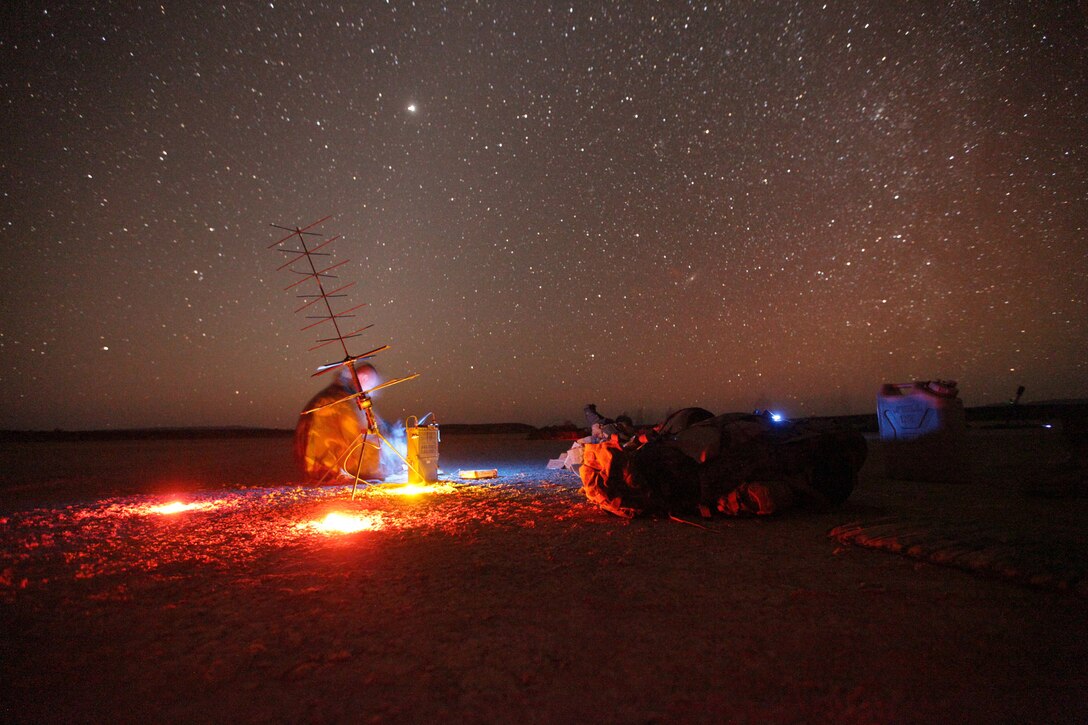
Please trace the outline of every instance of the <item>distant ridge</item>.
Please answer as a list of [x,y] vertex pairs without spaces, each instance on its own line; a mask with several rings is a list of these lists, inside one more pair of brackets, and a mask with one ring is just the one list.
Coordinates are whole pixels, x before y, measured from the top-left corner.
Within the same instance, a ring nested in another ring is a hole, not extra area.
[[467,424],[440,424],[441,434],[521,434],[528,435],[537,430],[533,425],[518,423]]
[[[964,408],[967,423],[982,423],[1010,425],[1014,427],[1021,427],[1030,423],[1056,419],[1064,419],[1072,412],[1088,408],[1088,399],[1019,404],[1004,403]],[[861,431],[874,433],[879,430],[876,413],[867,414],[832,416],[812,416],[809,420],[820,420],[833,421],[841,425]]]
[[237,427],[179,427],[175,428],[162,428],[70,431],[58,429],[47,431],[0,430],[0,442],[94,441],[125,440],[163,440],[186,439],[273,437],[293,435],[294,430],[285,429]]
[[[294,435],[294,429],[235,426],[213,427],[168,427],[69,431],[58,429],[47,431],[0,430],[0,442],[93,441],[124,440],[159,440],[262,437],[288,437]],[[1012,423],[1064,418],[1072,414],[1082,416],[1088,407],[1088,399],[1066,399],[1017,404],[1001,403],[965,408],[968,423]],[[589,434],[586,430],[564,426],[549,426],[538,428],[526,423],[499,423],[469,424],[448,423],[440,426],[442,433],[454,435],[471,435],[507,434],[546,439],[557,438],[567,439],[578,434]],[[812,416],[805,419],[831,421],[862,431],[877,432],[876,413],[865,414],[830,416]]]

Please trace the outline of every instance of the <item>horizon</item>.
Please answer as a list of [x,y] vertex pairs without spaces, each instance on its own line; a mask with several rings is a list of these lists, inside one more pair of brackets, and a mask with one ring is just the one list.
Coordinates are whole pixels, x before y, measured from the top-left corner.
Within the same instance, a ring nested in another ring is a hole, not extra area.
[[[109,433],[136,433],[221,431],[294,433],[294,426],[276,427],[233,424],[212,424],[191,426],[164,426],[121,428],[88,428],[70,429],[59,427],[49,429],[37,428],[24,429],[0,428],[0,434],[86,434]],[[963,407],[966,412],[988,410],[1016,410],[1029,411],[1048,408],[1088,405],[1088,398],[1064,398],[1014,403],[1010,401]],[[510,420],[475,422],[461,422],[457,421],[441,423],[439,428],[516,426],[538,430],[573,426],[580,430],[589,428],[584,423],[574,418],[537,425],[522,421]],[[798,420],[806,418],[862,418],[879,416],[875,406],[872,411],[859,413],[821,414],[785,419]],[[653,419],[635,420],[637,426],[651,425],[664,421],[675,409]],[[714,411],[715,415],[752,411]],[[387,422],[403,425],[405,419],[396,419]],[[628,411],[621,411],[616,415],[628,415]]]

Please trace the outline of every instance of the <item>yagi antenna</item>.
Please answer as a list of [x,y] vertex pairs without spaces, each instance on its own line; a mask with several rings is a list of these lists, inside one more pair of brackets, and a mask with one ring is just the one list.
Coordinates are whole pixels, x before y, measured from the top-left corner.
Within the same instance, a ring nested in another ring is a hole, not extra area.
[[345,366],[351,369],[355,393],[330,405],[354,398],[360,409],[370,410],[369,395],[373,391],[415,378],[417,374],[391,380],[368,390],[362,390],[358,382],[355,363],[361,360],[367,360],[390,347],[383,345],[357,355],[350,353],[348,342],[372,327],[370,323],[350,330],[350,322],[366,304],[359,304],[337,311],[333,303],[347,297],[344,291],[354,286],[354,282],[341,284],[336,272],[351,260],[335,262],[328,248],[340,235],[321,240],[324,235],[312,230],[329,219],[331,214],[304,227],[291,227],[274,224],[270,226],[290,233],[268,246],[269,250],[276,247],[286,258],[276,271],[287,271],[299,278],[286,287],[285,291],[296,291],[296,296],[302,303],[294,312],[306,312],[305,319],[309,321],[301,330],[319,329],[319,336],[309,352],[331,345],[338,344],[344,355],[343,359],[319,365],[311,378]]
[[[387,349],[389,345],[383,345],[357,355],[350,353],[348,341],[358,337],[373,325],[368,324],[346,332],[342,324],[357,317],[356,312],[367,305],[359,304],[337,311],[333,304],[347,297],[344,291],[352,287],[355,283],[340,284],[336,272],[350,260],[334,262],[328,248],[340,235],[321,241],[322,234],[313,230],[331,217],[327,216],[304,227],[270,226],[290,233],[268,246],[287,256],[276,271],[287,271],[299,278],[286,287],[285,291],[296,290],[296,296],[302,303],[294,312],[304,312],[308,322],[302,330],[320,328],[319,336],[311,351],[338,343],[344,355],[342,360],[319,365],[311,377],[323,374],[331,370],[347,367],[351,372],[352,393],[330,403],[301,412],[306,415],[352,400],[365,415],[366,429],[344,454],[344,460],[354,450],[367,444],[367,438],[372,435],[382,441],[415,472],[420,473],[382,434],[377,423],[370,393],[416,378],[418,374],[392,379],[364,390],[358,376],[356,361],[368,359]],[[353,499],[361,476],[357,469],[352,492]]]
[[[307,319],[318,319],[302,329],[309,329],[325,322],[331,322],[335,336],[318,340],[318,347],[338,341],[344,353],[344,359],[338,363],[321,365],[315,375],[344,365],[351,357],[346,340],[362,330],[344,334],[340,327],[340,319],[353,310],[338,314],[333,310],[332,299],[342,297],[339,293],[349,285],[338,287],[330,292],[326,290],[323,280],[338,278],[331,271],[345,264],[348,260],[318,269],[317,257],[329,257],[331,253],[319,251],[338,239],[339,235],[313,247],[308,244],[307,237],[321,237],[320,233],[309,231],[331,217],[327,216],[305,227],[286,227],[275,224],[271,226],[291,233],[271,244],[269,248],[276,248],[288,258],[276,271],[286,270],[301,277],[284,290],[288,291],[312,281],[316,286],[316,294],[311,292],[296,295],[299,299],[307,300],[296,312],[301,311],[318,302],[322,303],[318,309],[327,314],[309,315]],[[290,241],[297,243],[298,247],[280,246]]]

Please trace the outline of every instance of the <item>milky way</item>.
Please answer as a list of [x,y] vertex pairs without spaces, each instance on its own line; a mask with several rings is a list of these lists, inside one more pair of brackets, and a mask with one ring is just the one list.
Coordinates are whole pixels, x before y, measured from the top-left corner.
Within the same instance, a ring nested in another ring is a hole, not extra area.
[[722,411],[772,406],[795,416],[871,411],[881,382],[956,378],[968,405],[1005,401],[1023,383],[1027,401],[1088,396],[1088,35],[1083,3],[871,3],[421,2],[211,4],[23,3],[3,11],[2,297],[0,307],[0,428],[84,428],[231,424],[289,427],[318,384],[308,376],[327,356],[315,351],[275,252],[276,224],[303,226],[325,216],[343,280],[369,329],[357,350],[390,343],[375,363],[386,377],[421,372],[421,378],[384,391],[377,405],[387,418],[434,411],[440,422],[522,421],[539,424],[579,418],[583,403],[650,419],[687,404]]

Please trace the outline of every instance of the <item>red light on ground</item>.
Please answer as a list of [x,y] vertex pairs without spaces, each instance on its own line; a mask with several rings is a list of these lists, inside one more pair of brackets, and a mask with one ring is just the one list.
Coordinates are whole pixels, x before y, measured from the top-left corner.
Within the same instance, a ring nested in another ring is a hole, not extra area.
[[365,515],[345,514],[337,512],[330,512],[324,519],[296,525],[296,528],[312,528],[317,531],[328,534],[351,533],[367,530],[376,530],[382,528],[383,524],[380,515]]
[[179,501],[175,501],[166,504],[152,505],[146,507],[146,513],[170,515],[186,511],[203,510],[207,510],[215,508],[215,502],[208,502],[186,503]]

